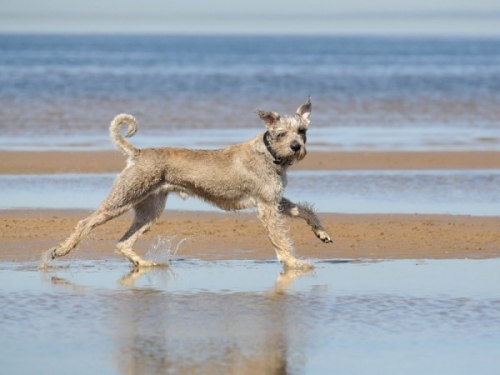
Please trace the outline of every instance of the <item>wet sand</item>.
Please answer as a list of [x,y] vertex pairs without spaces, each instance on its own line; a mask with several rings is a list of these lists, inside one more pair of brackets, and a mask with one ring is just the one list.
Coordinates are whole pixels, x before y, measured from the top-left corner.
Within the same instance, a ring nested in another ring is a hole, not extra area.
[[[483,217],[440,215],[371,215],[319,214],[332,237],[334,244],[322,244],[302,220],[289,220],[287,224],[296,246],[297,254],[302,257],[318,259],[477,259],[500,257],[500,217]],[[261,224],[253,213],[180,212],[167,210],[156,225],[137,242],[136,250],[143,255],[159,244],[166,243],[174,236],[169,247],[175,247],[178,242],[187,238],[180,246],[176,256],[182,258],[208,260],[260,260],[275,259],[274,251]],[[40,259],[42,253],[68,236],[78,221],[88,215],[91,211],[51,210],[2,210],[0,214],[0,261],[31,261]],[[69,257],[80,259],[122,259],[112,251],[116,242],[129,227],[133,215],[129,213],[94,230],[88,238]]]
[[[500,152],[490,151],[479,152],[475,151],[462,152],[458,151],[394,152],[377,152],[309,152],[305,159],[293,167],[294,170],[372,170],[376,169],[387,170],[397,170],[414,169],[419,170],[430,169],[434,170],[445,169],[500,169]],[[79,151],[72,152],[68,151],[5,151],[0,151],[0,174],[35,174],[58,173],[96,173],[117,172],[124,168],[125,158],[117,151],[95,151],[91,152]]]

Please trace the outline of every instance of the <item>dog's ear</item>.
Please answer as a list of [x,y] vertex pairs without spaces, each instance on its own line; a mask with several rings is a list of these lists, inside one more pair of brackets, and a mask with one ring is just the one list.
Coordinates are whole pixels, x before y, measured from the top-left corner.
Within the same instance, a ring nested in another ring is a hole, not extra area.
[[268,112],[261,110],[256,110],[255,112],[266,124],[268,128],[270,127],[280,119],[280,115],[278,113],[274,112]]
[[296,115],[300,117],[305,120],[306,120],[307,123],[309,123],[309,118],[311,113],[312,105],[310,96],[309,95],[307,102],[299,107],[297,110]]

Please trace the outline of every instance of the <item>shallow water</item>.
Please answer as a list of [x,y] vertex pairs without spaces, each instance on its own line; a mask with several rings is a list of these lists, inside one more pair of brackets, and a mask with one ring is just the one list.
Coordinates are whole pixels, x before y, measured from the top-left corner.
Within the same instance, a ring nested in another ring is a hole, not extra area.
[[[317,127],[313,124],[308,134],[308,151],[315,151],[434,151],[500,151],[500,132],[497,126],[485,127],[466,127],[458,126],[452,130],[441,125],[429,126],[398,127],[392,126],[346,126]],[[155,147],[177,147],[209,149],[221,148],[232,144],[244,142],[263,132],[264,128],[255,127],[255,122],[251,122],[246,129],[177,129],[173,130],[167,129],[152,131],[145,125],[133,139],[133,144],[138,148]],[[103,126],[100,132],[92,135],[73,133],[61,135],[52,133],[34,137],[30,135],[5,136],[0,137],[0,150],[36,150],[41,151],[66,150],[75,151],[110,150],[115,148],[109,138],[107,129]]]
[[[297,171],[289,173],[289,184],[285,195],[293,200],[314,203],[319,212],[360,213],[411,213],[434,214],[456,214],[494,216],[499,214],[500,200],[498,189],[500,182],[500,170],[457,170],[415,171],[411,170],[381,171],[373,171]],[[95,209],[104,200],[108,193],[116,174],[57,174],[53,175],[0,175],[0,209],[14,208]],[[218,210],[194,197],[184,201],[175,195],[170,195],[167,204],[167,209],[180,210]]]
[[38,269],[38,264],[0,263],[0,362],[5,373],[27,374],[39,371],[54,374],[129,374],[188,373],[219,374],[223,373],[316,374],[411,374],[434,373],[447,374],[498,373],[500,342],[500,259],[486,260],[402,261],[365,262],[357,261],[319,261],[314,271],[306,274],[282,273],[277,262],[176,260],[169,267],[135,273],[124,262],[100,262],[58,261],[45,271]]

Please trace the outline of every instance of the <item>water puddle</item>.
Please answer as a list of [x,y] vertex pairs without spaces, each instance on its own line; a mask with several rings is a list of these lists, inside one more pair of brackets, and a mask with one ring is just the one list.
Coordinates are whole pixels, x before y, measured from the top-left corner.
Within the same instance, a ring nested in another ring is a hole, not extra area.
[[[293,200],[315,203],[318,209],[323,212],[356,213],[410,213],[433,214],[498,215],[500,175],[500,170],[434,170],[430,171],[400,170],[392,171],[378,170],[373,171],[295,171],[290,173],[286,196]],[[0,209],[15,208],[96,209],[105,198],[116,175],[112,174],[66,174],[44,175],[0,175]],[[216,210],[216,208],[197,199],[189,199],[185,201],[174,195],[170,195],[166,209],[181,210]]]
[[498,353],[500,349],[500,258],[491,260],[399,261],[370,262],[329,260],[317,262],[314,271],[307,273],[283,272],[277,262],[180,260],[172,262],[170,268],[157,268],[134,271],[123,261],[56,261],[43,271],[37,263],[0,263],[0,361],[4,373],[29,374],[40,371],[53,374],[128,374],[132,373],[219,374],[223,373],[260,374],[364,374],[368,373],[407,374],[437,373],[450,374],[492,373],[500,364]]

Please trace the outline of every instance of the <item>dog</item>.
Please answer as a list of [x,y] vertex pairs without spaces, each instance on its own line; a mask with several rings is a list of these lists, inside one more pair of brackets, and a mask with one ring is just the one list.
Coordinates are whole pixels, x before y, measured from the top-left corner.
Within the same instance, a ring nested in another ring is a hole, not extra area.
[[72,234],[64,241],[50,251],[51,260],[66,255],[94,228],[134,208],[135,214],[132,225],[116,245],[116,251],[124,256],[136,267],[146,267],[158,265],[153,262],[144,259],[133,251],[133,245],[158,219],[164,210],[168,193],[177,193],[183,197],[196,196],[224,210],[230,211],[256,207],[258,216],[266,230],[279,260],[286,268],[297,269],[312,268],[310,263],[295,256],[292,243],[283,227],[284,216],[304,219],[319,239],[326,243],[332,242],[310,205],[291,202],[283,196],[287,181],[287,169],[306,156],[306,135],[310,122],[311,102],[310,98],[298,108],[295,115],[281,117],[277,112],[254,111],[266,124],[267,130],[246,142],[215,150],[200,150],[176,148],[136,148],[119,133],[123,125],[127,125],[126,137],[132,137],[137,131],[137,121],[132,115],[120,114],[113,119],[110,126],[110,138],[127,158],[126,168],[116,177],[108,196],[94,213],[78,223]]

